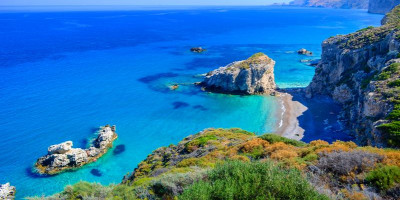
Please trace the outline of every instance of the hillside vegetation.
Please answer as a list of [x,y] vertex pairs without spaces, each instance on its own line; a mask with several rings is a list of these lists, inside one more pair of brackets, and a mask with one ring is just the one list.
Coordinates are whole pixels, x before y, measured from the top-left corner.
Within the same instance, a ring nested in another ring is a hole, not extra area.
[[54,195],[45,199],[91,199],[95,198],[106,199],[239,199],[294,199],[370,199],[375,198],[398,199],[400,188],[400,151],[392,149],[382,149],[371,147],[358,147],[355,143],[338,141],[331,144],[320,140],[305,143],[288,139],[272,134],[257,136],[252,133],[239,129],[208,129],[184,139],[179,144],[157,149],[138,165],[134,172],[124,177],[124,181],[118,185],[103,186],[95,183],[81,182],[71,186],[67,186],[63,192]]

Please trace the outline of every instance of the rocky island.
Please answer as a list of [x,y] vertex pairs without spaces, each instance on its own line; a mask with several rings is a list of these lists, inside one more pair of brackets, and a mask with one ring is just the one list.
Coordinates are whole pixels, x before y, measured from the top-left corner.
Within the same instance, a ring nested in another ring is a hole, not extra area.
[[221,67],[215,70],[207,73],[205,79],[199,84],[207,90],[215,92],[239,94],[261,94],[274,95],[276,91],[276,85],[274,79],[274,69],[275,61],[270,58],[266,55],[262,53],[257,53],[252,56],[246,60],[234,62],[224,67]]
[[66,170],[78,168],[82,166],[95,161],[107,152],[112,146],[113,141],[117,138],[116,129],[115,125],[113,126],[106,125],[106,126],[100,128],[97,136],[92,143],[88,149],[72,148],[74,142],[69,141],[59,144],[53,145],[49,147],[47,155],[40,157],[37,161],[35,165],[38,173],[43,174],[54,175]]

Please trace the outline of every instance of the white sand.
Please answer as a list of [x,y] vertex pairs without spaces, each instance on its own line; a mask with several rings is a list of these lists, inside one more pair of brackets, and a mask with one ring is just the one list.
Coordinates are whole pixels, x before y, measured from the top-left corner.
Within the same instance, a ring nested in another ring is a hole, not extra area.
[[280,93],[276,96],[280,99],[280,108],[277,115],[278,115],[279,122],[277,128],[276,134],[280,135],[284,137],[297,140],[301,140],[304,135],[304,129],[300,127],[298,117],[302,115],[308,108],[299,102],[292,100],[292,95],[285,93]]

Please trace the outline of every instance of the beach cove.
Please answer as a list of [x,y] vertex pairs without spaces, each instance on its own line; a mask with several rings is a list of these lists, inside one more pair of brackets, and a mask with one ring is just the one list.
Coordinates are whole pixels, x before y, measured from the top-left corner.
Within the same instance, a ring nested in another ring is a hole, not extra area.
[[[306,87],[312,78],[315,69],[299,60],[319,58],[320,52],[320,43],[329,36],[352,32],[370,25],[378,26],[382,16],[369,14],[363,10],[343,10],[269,7],[261,8],[228,8],[193,9],[188,10],[80,12],[20,12],[0,14],[0,26],[8,28],[0,31],[5,40],[0,44],[2,50],[0,68],[0,111],[1,124],[5,131],[0,141],[5,145],[0,151],[0,182],[9,182],[17,187],[17,198],[60,192],[64,186],[83,180],[105,184],[119,183],[123,175],[130,171],[153,150],[179,141],[188,135],[210,127],[221,128],[237,127],[259,134],[274,132],[279,125],[282,101],[276,97],[215,94],[202,91],[199,87],[186,84],[173,91],[168,87],[175,83],[193,83],[202,80],[197,76],[234,61],[245,59],[257,52],[263,52],[276,61],[275,78],[279,88]],[[84,149],[96,129],[103,124],[117,124],[119,137],[114,143],[114,147],[120,145],[126,147],[124,152],[111,150],[99,160],[76,171],[63,173],[56,176],[39,176],[31,171],[37,158],[45,153],[48,146],[69,140],[74,141],[74,146]],[[294,95],[293,99],[309,108],[299,118],[298,127],[304,129],[304,141],[319,139],[330,141],[338,139],[349,140],[336,121],[337,108],[329,100],[321,99],[316,102],[309,102]],[[295,51],[304,47],[314,52],[312,57],[298,55]],[[192,46],[202,46],[208,51],[197,55],[189,51]],[[301,110],[286,104],[286,113],[296,110]],[[47,27],[40,30],[36,27],[44,23]],[[290,120],[297,114],[290,114]],[[48,38],[49,33],[55,37]]]

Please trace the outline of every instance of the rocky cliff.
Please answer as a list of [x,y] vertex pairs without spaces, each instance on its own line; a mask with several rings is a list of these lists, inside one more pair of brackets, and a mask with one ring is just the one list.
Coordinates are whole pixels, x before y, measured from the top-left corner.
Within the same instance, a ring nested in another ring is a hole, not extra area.
[[37,170],[40,174],[47,174],[51,175],[59,173],[66,170],[71,169],[77,168],[89,163],[93,162],[100,157],[106,153],[108,149],[112,147],[112,143],[117,137],[115,125],[111,127],[107,125],[108,126],[101,127],[97,136],[92,143],[88,149],[72,148],[74,142],[69,141],[59,144],[53,145],[48,148],[48,153],[44,156],[39,158],[36,163],[35,166]]
[[290,5],[297,6],[314,7],[333,8],[355,9],[367,9],[368,7],[368,0],[295,0],[291,2],[290,1]]
[[275,61],[270,58],[262,53],[257,53],[252,56],[246,60],[234,62],[224,67],[221,67],[207,74],[204,80],[201,84],[206,90],[217,92],[227,93],[250,94],[268,94],[270,95],[275,93],[276,85],[274,79],[274,69]]
[[400,46],[398,25],[400,21],[399,16],[400,7],[396,7],[393,11],[386,16],[383,25],[377,28],[369,27],[348,35],[344,35],[330,38],[326,40],[322,43],[322,55],[321,60],[316,68],[314,77],[311,83],[306,90],[309,97],[316,95],[329,95],[335,100],[343,105],[342,117],[353,132],[360,144],[366,144],[382,146],[398,138],[397,133],[393,132],[382,131],[379,127],[383,124],[391,122],[386,120],[388,115],[393,111],[394,103],[399,96],[399,88],[393,84],[399,77],[398,64],[394,63],[400,63],[399,56]]
[[368,10],[370,13],[385,14],[389,12],[396,6],[400,4],[400,0],[369,0],[369,3]]

